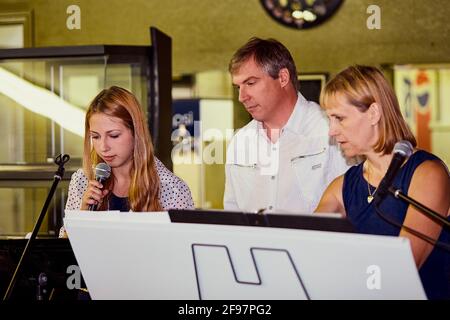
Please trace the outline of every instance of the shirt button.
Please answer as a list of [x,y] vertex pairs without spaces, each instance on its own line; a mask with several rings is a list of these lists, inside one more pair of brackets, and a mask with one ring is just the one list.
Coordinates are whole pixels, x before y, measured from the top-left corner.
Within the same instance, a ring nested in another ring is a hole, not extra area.
[[269,210],[272,210],[273,208],[273,206],[269,206]]
[[275,176],[271,176],[271,179],[274,180],[275,180],[276,177]]

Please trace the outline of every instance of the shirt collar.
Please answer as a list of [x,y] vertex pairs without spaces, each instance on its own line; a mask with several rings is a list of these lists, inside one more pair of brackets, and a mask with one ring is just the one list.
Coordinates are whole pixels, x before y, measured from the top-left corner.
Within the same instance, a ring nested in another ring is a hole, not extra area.
[[[304,118],[308,101],[300,92],[297,92],[297,100],[293,110],[286,124],[282,129],[282,132],[286,130],[295,134],[301,134],[306,124],[300,119]],[[261,121],[253,120],[254,122],[252,126],[259,132],[263,132],[263,126]]]
[[301,121],[304,116],[305,110],[304,110],[306,107],[308,102],[300,92],[298,92],[298,98],[292,113],[287,122],[283,128],[283,130],[286,130],[292,132],[296,134],[301,134],[302,131],[305,124],[304,121]]

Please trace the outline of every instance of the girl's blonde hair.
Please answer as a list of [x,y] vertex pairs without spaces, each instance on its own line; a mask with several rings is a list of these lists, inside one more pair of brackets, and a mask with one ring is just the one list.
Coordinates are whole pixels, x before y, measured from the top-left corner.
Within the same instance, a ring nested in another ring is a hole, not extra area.
[[[134,144],[132,162],[132,168],[130,173],[131,181],[128,196],[128,200],[131,211],[161,211],[162,209],[159,199],[160,187],[160,183],[156,168],[154,153],[150,135],[143,111],[139,103],[133,94],[125,89],[115,86],[103,90],[93,99],[87,111],[85,121],[85,135],[84,144],[83,167],[84,172],[90,181],[94,179],[93,168],[99,163],[104,161],[96,152],[93,147],[90,135],[90,118],[95,114],[100,113],[121,119],[124,125],[131,130],[134,140]],[[113,172],[110,177],[104,184],[106,189],[113,190],[114,179]],[[108,206],[110,192],[99,206],[99,210],[106,210]]]

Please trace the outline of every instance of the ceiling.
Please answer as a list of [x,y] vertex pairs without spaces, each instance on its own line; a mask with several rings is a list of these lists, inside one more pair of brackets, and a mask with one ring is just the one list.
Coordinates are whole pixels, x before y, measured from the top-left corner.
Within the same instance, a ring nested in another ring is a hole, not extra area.
[[[173,70],[175,75],[208,70],[226,70],[230,58],[234,51],[252,36],[277,38],[291,50],[301,72],[335,72],[348,65],[356,63],[375,64],[394,64],[450,62],[450,25],[447,20],[450,15],[450,0],[425,1],[421,0],[346,0],[336,14],[329,20],[316,28],[304,30],[295,30],[278,24],[267,15],[258,0],[165,0],[30,0],[26,1],[0,0],[0,13],[17,10],[32,10],[34,15],[34,46],[97,44],[127,44],[144,45],[149,43],[149,26],[155,26],[173,38]],[[66,26],[67,6],[77,4],[81,11],[81,30],[68,30]],[[381,30],[369,30],[365,24],[369,16],[366,9],[375,2],[381,10]]]

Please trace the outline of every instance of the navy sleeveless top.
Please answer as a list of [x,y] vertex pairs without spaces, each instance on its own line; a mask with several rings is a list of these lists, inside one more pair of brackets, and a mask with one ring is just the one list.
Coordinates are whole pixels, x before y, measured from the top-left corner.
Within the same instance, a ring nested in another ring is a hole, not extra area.
[[109,199],[109,210],[118,210],[124,212],[126,212],[130,210],[128,201],[128,197],[119,197],[117,196],[113,193],[111,193],[111,195]]
[[[368,234],[398,236],[400,232],[399,228],[387,222],[378,215],[375,211],[373,203],[369,204],[367,201],[368,191],[368,185],[363,175],[363,163],[349,169],[344,175],[343,190],[343,199],[346,212],[348,218],[353,225],[356,232]],[[429,299],[450,299],[450,252],[435,246],[425,262],[419,270],[419,274],[425,291]],[[403,193],[407,193],[414,172],[419,165],[425,161],[430,160],[440,160],[439,158],[425,151],[419,150],[412,155],[399,171],[392,185],[397,189],[401,189]],[[397,199],[389,193],[385,200],[381,203],[380,208],[382,213],[398,224],[402,225],[406,215],[408,204],[400,199]],[[443,228],[438,240],[450,246],[450,230]],[[375,191],[375,187],[370,186],[371,192]],[[450,221],[450,217],[446,218]]]

